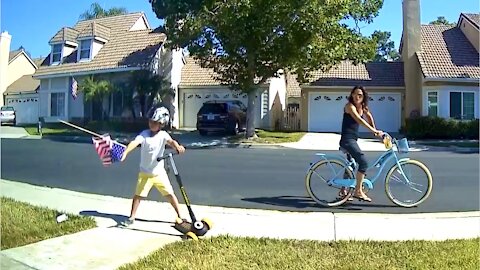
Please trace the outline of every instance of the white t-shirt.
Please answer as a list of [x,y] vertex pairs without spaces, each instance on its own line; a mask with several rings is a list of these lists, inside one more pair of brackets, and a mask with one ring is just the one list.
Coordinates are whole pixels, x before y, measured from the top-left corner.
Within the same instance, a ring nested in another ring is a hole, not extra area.
[[141,149],[140,172],[157,175],[161,173],[165,172],[164,164],[164,160],[159,161],[158,163],[157,158],[163,156],[165,151],[165,147],[167,140],[171,140],[171,136],[165,131],[161,130],[156,134],[152,136],[152,132],[148,129],[143,131],[136,137],[134,141],[141,144]]

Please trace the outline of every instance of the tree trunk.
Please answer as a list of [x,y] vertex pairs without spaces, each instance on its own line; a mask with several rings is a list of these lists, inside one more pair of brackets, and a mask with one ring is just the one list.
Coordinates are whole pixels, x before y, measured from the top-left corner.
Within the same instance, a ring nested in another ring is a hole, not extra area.
[[248,93],[248,97],[247,116],[247,123],[246,134],[246,138],[251,138],[256,136],[255,133],[255,124],[256,100],[256,96],[257,90],[255,90]]

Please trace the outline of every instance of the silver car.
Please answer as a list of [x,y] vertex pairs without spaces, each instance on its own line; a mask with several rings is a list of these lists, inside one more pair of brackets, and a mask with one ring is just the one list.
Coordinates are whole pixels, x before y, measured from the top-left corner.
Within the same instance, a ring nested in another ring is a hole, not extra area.
[[14,108],[10,106],[2,106],[0,110],[0,122],[1,124],[6,123],[10,123],[14,125],[16,125],[16,113]]

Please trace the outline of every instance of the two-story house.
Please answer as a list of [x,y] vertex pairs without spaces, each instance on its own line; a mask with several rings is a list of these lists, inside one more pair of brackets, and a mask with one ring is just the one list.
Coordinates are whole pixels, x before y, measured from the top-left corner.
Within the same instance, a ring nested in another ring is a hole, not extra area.
[[[460,14],[458,22],[455,26],[439,25],[421,25],[420,16],[420,0],[403,0],[403,33],[400,48],[401,60],[397,62],[373,62],[355,65],[348,61],[344,61],[327,72],[316,71],[310,82],[300,85],[290,73],[287,77],[287,95],[290,103],[300,104],[301,114],[301,129],[307,131],[330,132],[340,132],[343,109],[352,88],[357,85],[364,85],[370,93],[369,103],[378,128],[390,132],[398,132],[407,118],[419,116],[434,116],[457,119],[479,119],[479,92],[480,80],[479,51],[480,15],[464,13]],[[362,127],[361,131],[368,131]]]
[[32,77],[42,59],[32,59],[23,47],[16,50],[10,50],[12,36],[6,31],[0,35],[0,104],[13,107],[16,111],[16,120],[17,124],[25,124],[36,123],[38,120],[38,109],[39,105],[38,98],[38,93],[40,82]]
[[[130,82],[132,71],[143,70],[148,70],[154,75],[166,75],[165,80],[172,83],[172,74],[161,69],[165,66],[173,67],[164,62],[172,61],[172,55],[178,58],[176,62],[181,64],[183,55],[181,51],[169,52],[164,48],[163,43],[166,38],[165,34],[151,28],[143,12],[129,14],[96,19],[79,21],[73,27],[64,27],[56,32],[50,40],[51,52],[34,74],[34,78],[41,80],[39,93],[40,99],[39,116],[44,117],[46,122],[54,122],[58,119],[67,120],[82,119],[97,120],[114,117],[129,117],[141,115],[133,86]],[[101,100],[86,100],[84,94],[80,91],[76,91],[86,77],[92,77],[97,80],[104,79],[113,83],[117,90]],[[177,87],[171,83],[172,88]]]

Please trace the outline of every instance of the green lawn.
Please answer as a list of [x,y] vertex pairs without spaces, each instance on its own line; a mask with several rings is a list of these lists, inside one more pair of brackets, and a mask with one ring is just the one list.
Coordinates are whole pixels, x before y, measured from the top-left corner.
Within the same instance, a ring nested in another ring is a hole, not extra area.
[[57,223],[56,217],[59,213],[57,211],[46,208],[34,206],[8,198],[1,197],[1,250],[25,245],[47,239],[77,232],[96,227],[95,221],[90,217],[68,215],[68,219],[61,223]]
[[263,143],[270,144],[292,142],[296,142],[300,140],[307,132],[282,132],[262,130],[256,130],[256,135],[259,137],[249,140],[245,139],[243,134],[230,138],[230,142],[237,143]]
[[[42,127],[42,131],[43,135],[48,135],[69,136],[90,136],[90,135],[86,133],[76,129],[70,127],[64,124],[60,123],[48,123],[50,124],[46,124]],[[38,126],[36,125],[25,125],[24,127],[27,132],[31,135],[40,135],[38,131]]]
[[408,269],[479,269],[479,239],[438,242],[420,241],[394,242],[349,242],[345,241],[335,242],[302,241],[243,238],[222,236],[222,237],[207,238],[197,242],[191,241],[175,242],[134,263],[121,266],[121,270],[148,269],[269,269],[275,270],[286,269]]

